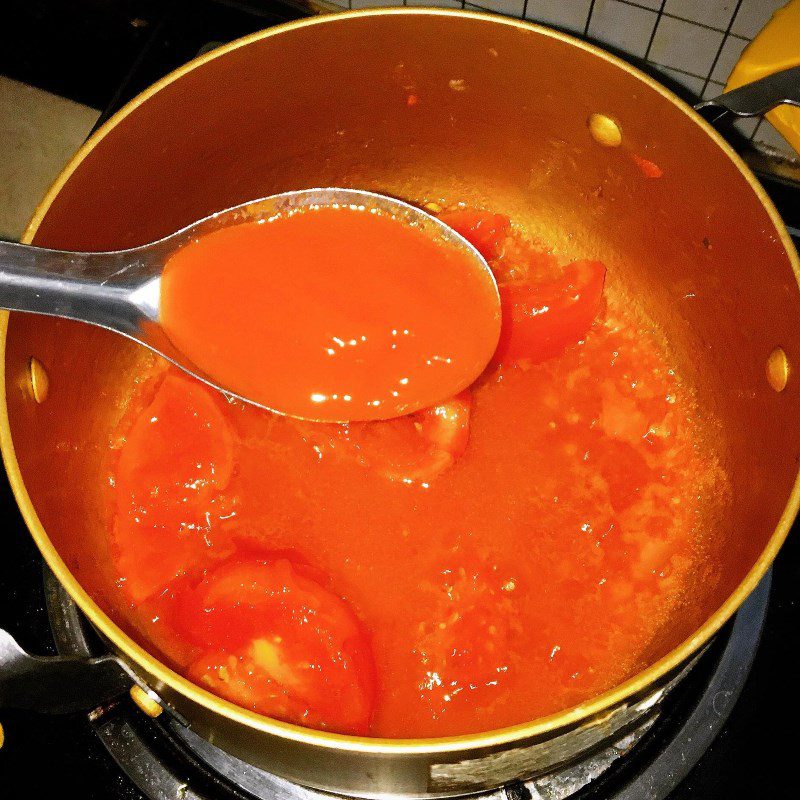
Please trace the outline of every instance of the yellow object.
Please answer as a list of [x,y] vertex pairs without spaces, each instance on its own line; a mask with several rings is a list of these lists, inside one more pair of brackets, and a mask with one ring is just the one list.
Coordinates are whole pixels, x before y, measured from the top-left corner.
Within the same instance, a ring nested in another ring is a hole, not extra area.
[[0,747],[1,749],[4,743],[4,730],[1,722],[0,725]]
[[[754,81],[779,71],[800,65],[800,0],[791,0],[786,6],[776,12],[767,24],[745,50],[731,73],[726,86],[726,91]],[[800,108],[783,105],[766,114],[766,118],[779,131],[798,154],[800,154]]]
[[785,352],[781,347],[776,347],[771,353],[767,361],[767,378],[770,385],[776,392],[780,392],[784,390],[788,381],[790,372],[789,362]]
[[622,141],[622,132],[618,124],[611,118],[603,114],[594,113],[590,115],[587,123],[592,137],[600,144],[607,147],[618,147]]
[[152,718],[158,717],[163,711],[162,706],[155,700],[143,689],[138,685],[134,684],[129,691],[130,696],[134,703],[148,716]]
[[32,356],[29,363],[29,374],[31,391],[36,402],[41,404],[47,398],[49,391],[49,378],[46,370],[39,360]]

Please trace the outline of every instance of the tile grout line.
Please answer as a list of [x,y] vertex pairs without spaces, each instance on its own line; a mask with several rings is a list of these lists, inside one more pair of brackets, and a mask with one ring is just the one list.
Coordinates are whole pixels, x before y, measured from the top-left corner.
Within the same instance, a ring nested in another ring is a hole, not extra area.
[[652,30],[644,56],[644,61],[649,61],[649,57],[656,35],[660,22],[664,15],[664,9],[666,4],[666,0],[661,0],[660,6],[657,12],[656,20]]
[[590,4],[588,12],[583,34],[587,38],[589,34],[589,30],[594,9],[595,4],[595,0],[590,0]]
[[735,21],[743,0],[737,0],[736,6],[730,19],[714,59],[709,69],[709,71],[701,91],[701,99],[704,94],[712,77],[714,71],[727,41],[728,41],[732,27]]
[[[702,81],[706,78],[702,75],[678,68],[652,60],[648,59],[646,63],[649,65],[663,69],[673,71],[679,73],[688,77],[692,77]],[[710,83],[720,83],[717,81],[710,81]]]
[[[679,21],[685,22],[691,25],[716,32],[725,32],[725,29],[710,25],[701,21],[692,19],[668,12],[663,10],[665,3],[662,3],[661,11],[662,16]],[[658,13],[657,10],[650,6],[646,6],[631,0],[615,0],[615,1],[628,6],[644,10]],[[731,33],[730,35],[735,38],[750,41],[749,37],[739,34]]]
[[[666,18],[686,23],[692,26],[719,33],[727,33],[728,37],[742,41],[751,42],[750,37],[734,33],[728,30],[674,14],[664,11],[666,0],[663,0],[660,9],[655,9],[630,0],[613,0],[626,6],[655,13]],[[524,0],[523,9],[520,15],[509,13],[481,5],[481,0],[476,0],[471,5],[480,10],[512,18],[527,18],[527,11],[531,0]],[[584,26],[583,34],[574,33],[573,35],[587,36],[596,0],[592,0],[587,15],[587,20]],[[545,23],[560,30],[563,29],[559,23]],[[460,0],[462,9],[465,8],[467,0]],[[407,0],[401,0],[403,5],[407,5]],[[528,18],[536,22],[536,16]]]

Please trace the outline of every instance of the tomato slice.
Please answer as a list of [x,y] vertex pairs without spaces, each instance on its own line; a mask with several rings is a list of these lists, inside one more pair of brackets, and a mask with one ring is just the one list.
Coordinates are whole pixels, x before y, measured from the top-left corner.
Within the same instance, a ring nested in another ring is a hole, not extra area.
[[280,555],[271,559],[232,560],[219,565],[191,592],[182,599],[173,624],[204,653],[188,668],[192,679],[226,699],[269,716],[312,727],[353,734],[367,733],[375,701],[375,667],[367,635],[349,605],[315,579],[313,569]]
[[469,241],[481,254],[488,262],[500,256],[502,245],[510,231],[512,225],[508,216],[471,209],[455,209],[441,212],[437,217],[443,222]]
[[220,491],[228,484],[233,468],[233,444],[231,432],[212,391],[193,379],[169,373],[159,385],[152,400],[136,417],[122,447],[114,477],[116,508],[114,523],[113,549],[122,582],[132,601],[138,604],[199,561],[204,552],[214,545],[219,517],[226,513]]
[[565,267],[559,278],[541,282],[518,282],[502,283],[499,287],[503,319],[499,345],[494,358],[495,363],[539,363],[562,353],[568,346],[581,340],[589,330],[599,310],[606,270],[603,264],[597,261],[584,260],[573,262]]
[[471,392],[466,390],[448,400],[408,416],[385,421],[349,425],[344,433],[352,449],[351,453],[366,467],[376,470],[391,480],[409,484],[425,484],[450,467],[465,450],[468,442],[471,407]]
[[538,363],[560,354],[566,347],[579,341],[588,331],[598,312],[605,278],[605,267],[598,261],[576,261],[560,270],[555,255],[537,250],[531,243],[513,234],[508,216],[471,209],[456,209],[439,213],[439,218],[471,242],[489,262],[499,284],[503,322],[499,345],[493,363]]

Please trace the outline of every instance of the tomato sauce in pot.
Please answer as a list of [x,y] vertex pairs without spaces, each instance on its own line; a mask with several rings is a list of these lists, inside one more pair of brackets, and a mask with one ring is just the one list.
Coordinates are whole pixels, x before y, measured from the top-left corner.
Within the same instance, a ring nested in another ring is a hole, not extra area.
[[496,273],[504,312],[501,340],[493,363],[471,388],[422,412],[390,420],[345,424],[303,423],[231,401],[154,359],[141,372],[113,439],[110,545],[119,579],[113,590],[117,616],[170,665],[203,687],[244,707],[290,722],[336,732],[387,737],[433,737],[473,733],[521,723],[574,705],[610,688],[644,666],[648,646],[663,630],[695,581],[708,579],[700,521],[700,495],[726,493],[726,480],[702,431],[692,390],[683,384],[660,336],[624,303],[603,295],[606,268],[598,261],[565,262],[530,241],[502,215],[454,207],[440,216],[479,248]]

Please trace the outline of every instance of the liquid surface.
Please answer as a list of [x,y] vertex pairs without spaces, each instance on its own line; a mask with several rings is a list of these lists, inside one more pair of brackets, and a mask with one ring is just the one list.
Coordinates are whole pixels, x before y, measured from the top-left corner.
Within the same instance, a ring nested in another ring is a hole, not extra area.
[[[229,227],[206,235],[179,250],[168,260],[161,281],[160,317],[165,331],[174,345],[219,386],[277,411],[310,419],[332,421],[385,419],[424,407],[466,387],[485,367],[496,345],[499,325],[496,291],[490,276],[455,246],[396,218],[353,207],[321,207]],[[470,325],[464,325],[464,309],[470,309]]]
[[324,730],[387,737],[433,737],[484,731],[526,721],[567,708],[610,688],[647,665],[649,649],[691,596],[696,583],[713,580],[699,527],[701,496],[725,492],[725,480],[701,434],[691,391],[683,385],[659,337],[623,304],[602,295],[605,269],[598,261],[564,263],[512,230],[505,216],[457,210],[442,215],[481,249],[497,275],[503,302],[503,331],[495,362],[472,388],[423,412],[390,421],[336,425],[300,422],[230,401],[160,362],[143,371],[114,439],[110,536],[117,572],[115,616],[173,667],[216,694],[267,715]]

